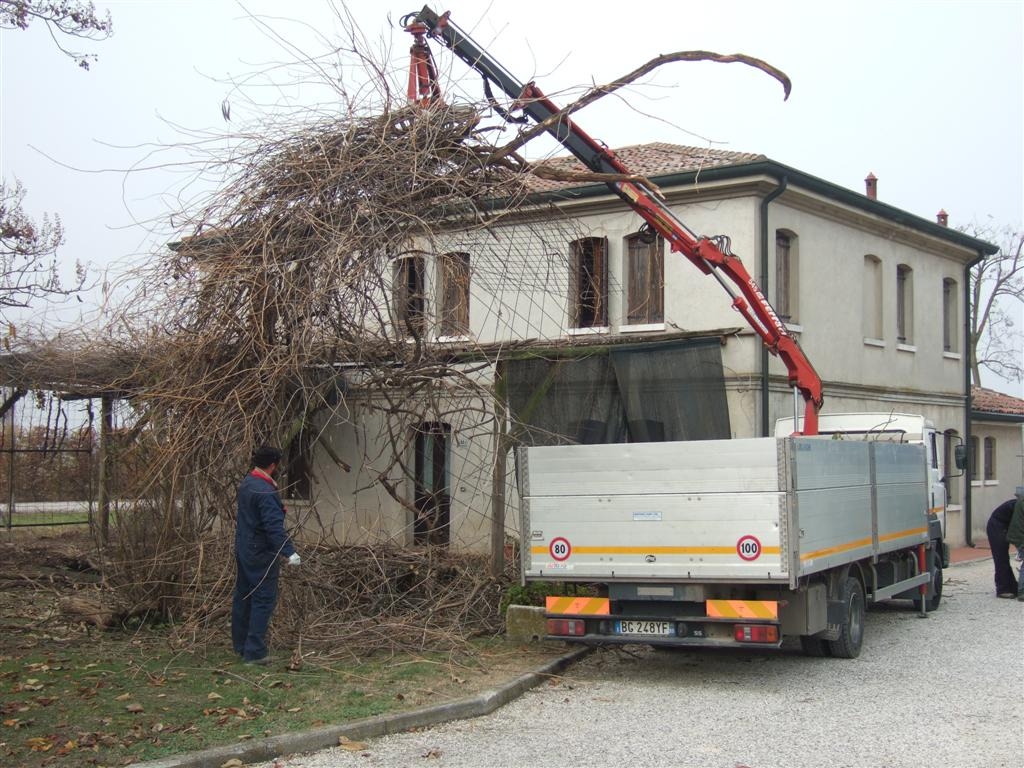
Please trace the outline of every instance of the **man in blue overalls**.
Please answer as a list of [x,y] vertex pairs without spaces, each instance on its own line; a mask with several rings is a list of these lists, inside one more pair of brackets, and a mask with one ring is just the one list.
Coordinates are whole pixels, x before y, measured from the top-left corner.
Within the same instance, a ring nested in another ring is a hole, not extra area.
[[252,458],[254,467],[241,482],[237,496],[237,522],[235,544],[237,572],[232,609],[232,639],[235,652],[240,655],[246,664],[267,664],[269,660],[265,637],[277,601],[280,564],[282,557],[291,565],[299,565],[301,560],[284,528],[285,510],[273,476],[281,462],[282,452],[275,447],[263,446],[255,451]]

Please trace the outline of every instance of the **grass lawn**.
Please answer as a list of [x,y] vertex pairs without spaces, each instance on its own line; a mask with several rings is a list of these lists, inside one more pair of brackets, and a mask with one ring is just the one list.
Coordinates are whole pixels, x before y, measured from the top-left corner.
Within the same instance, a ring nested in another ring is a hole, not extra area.
[[410,709],[465,697],[518,676],[562,652],[560,648],[512,645],[499,638],[479,640],[459,654],[393,656],[326,665],[306,662],[299,671],[288,671],[288,658],[268,667],[242,665],[227,648],[203,654],[172,652],[161,632],[149,629],[130,637],[96,631],[85,643],[48,638],[22,650],[7,648],[0,657],[0,753],[2,764],[24,766],[117,766],[222,744]]
[[119,766],[224,744],[412,709],[464,698],[511,680],[564,653],[562,644],[510,644],[502,636],[452,643],[446,652],[393,654],[359,657],[337,653],[328,658],[307,653],[293,665],[291,648],[271,650],[277,661],[267,667],[243,665],[230,650],[228,618],[223,619],[223,637],[215,634],[212,644],[182,650],[167,627],[142,625],[133,629],[100,629],[59,610],[59,601],[93,585],[98,575],[69,566],[78,562],[65,546],[68,533],[16,532],[0,551],[0,669],[0,766],[39,767]]

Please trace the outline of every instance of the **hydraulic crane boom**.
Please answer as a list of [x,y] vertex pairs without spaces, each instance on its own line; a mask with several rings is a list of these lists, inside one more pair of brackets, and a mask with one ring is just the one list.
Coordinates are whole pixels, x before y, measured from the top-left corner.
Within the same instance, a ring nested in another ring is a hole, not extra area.
[[[733,306],[759,335],[771,353],[779,357],[787,368],[789,382],[805,400],[802,435],[818,434],[818,416],[823,400],[821,379],[742,263],[729,249],[729,239],[723,235],[710,238],[697,235],[682,223],[661,200],[659,194],[641,182],[625,180],[606,181],[608,187],[642,217],[649,227],[668,242],[672,251],[680,252],[704,273],[713,275],[732,298]],[[424,106],[440,100],[440,90],[436,83],[436,72],[425,38],[430,37],[440,41],[457,56],[515,101],[515,106],[545,129],[591,171],[622,176],[634,175],[615,154],[588,135],[543,94],[533,81],[523,85],[449,20],[447,12],[440,17],[427,6],[406,18],[406,28],[414,37],[409,82],[409,100]]]

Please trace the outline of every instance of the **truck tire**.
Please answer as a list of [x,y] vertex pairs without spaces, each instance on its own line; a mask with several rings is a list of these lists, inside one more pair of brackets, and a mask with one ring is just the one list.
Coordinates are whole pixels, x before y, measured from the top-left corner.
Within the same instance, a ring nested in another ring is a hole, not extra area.
[[838,638],[828,643],[832,656],[840,658],[855,658],[859,655],[863,641],[865,613],[865,597],[863,588],[856,578],[848,576],[842,584],[840,598],[845,607],[845,613],[843,621],[840,626]]
[[931,612],[937,610],[941,601],[943,580],[942,554],[939,550],[933,549],[931,553],[931,557],[933,570],[932,575],[932,595],[926,598],[925,606],[926,612]]

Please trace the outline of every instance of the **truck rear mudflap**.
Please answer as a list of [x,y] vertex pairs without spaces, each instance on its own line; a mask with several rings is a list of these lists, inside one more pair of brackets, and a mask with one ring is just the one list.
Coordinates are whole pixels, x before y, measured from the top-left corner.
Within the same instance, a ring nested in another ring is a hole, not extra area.
[[546,639],[597,645],[637,643],[670,646],[693,646],[698,647],[747,645],[780,646],[782,637],[778,601],[769,600],[710,599],[700,603],[664,605],[626,606],[627,612],[612,614],[610,599],[597,597],[548,597],[546,603]]

